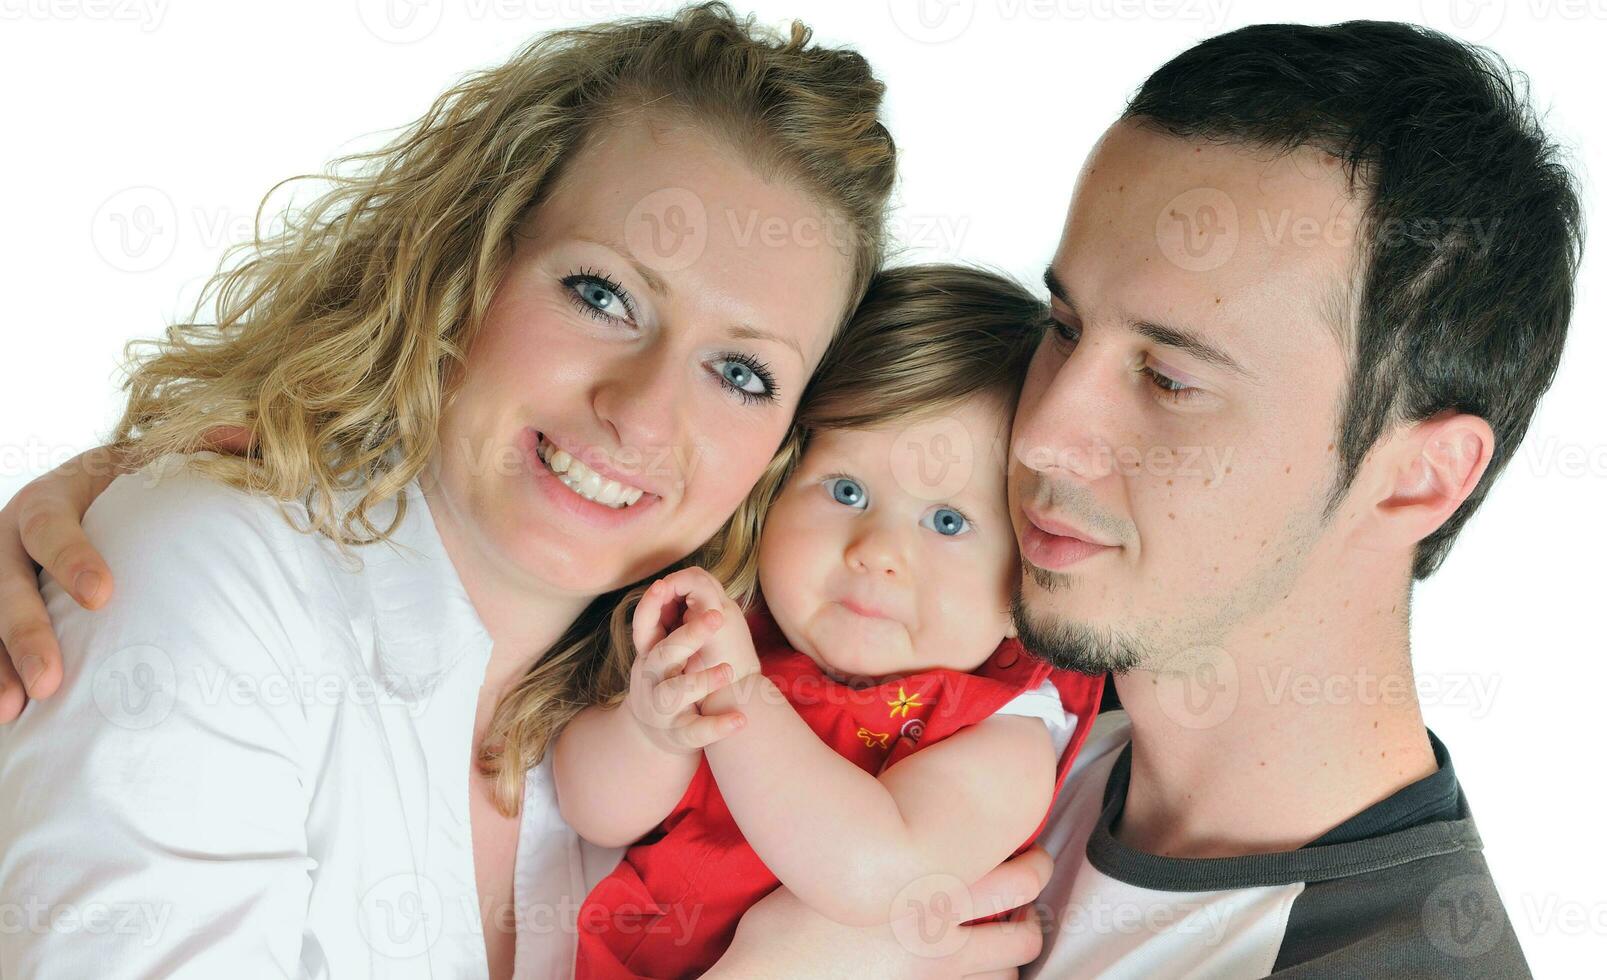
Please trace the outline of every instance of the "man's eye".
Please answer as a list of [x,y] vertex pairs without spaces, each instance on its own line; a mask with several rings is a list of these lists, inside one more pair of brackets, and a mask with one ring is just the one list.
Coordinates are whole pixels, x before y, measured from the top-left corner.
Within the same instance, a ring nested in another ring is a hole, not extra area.
[[1160,372],[1151,366],[1145,365],[1140,369],[1163,399],[1174,401],[1184,401],[1199,394],[1199,390]]
[[1054,317],[1050,317],[1050,327],[1058,343],[1065,347],[1074,348],[1080,339],[1081,331],[1080,324],[1068,324]]
[[836,502],[858,509],[863,509],[866,505],[866,496],[862,487],[854,480],[844,477],[832,477],[824,481],[828,491]]

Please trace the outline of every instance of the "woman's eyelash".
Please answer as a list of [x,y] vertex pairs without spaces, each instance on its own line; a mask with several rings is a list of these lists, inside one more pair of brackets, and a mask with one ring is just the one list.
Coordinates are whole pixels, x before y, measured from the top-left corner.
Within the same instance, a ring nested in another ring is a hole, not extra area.
[[634,321],[636,314],[634,302],[628,291],[616,280],[599,270],[584,267],[560,279],[566,295],[579,311],[600,321],[620,321],[621,317],[611,315],[589,303],[574,288],[585,283],[599,286],[618,297],[628,319]]
[[773,402],[778,399],[780,390],[776,382],[773,371],[766,363],[749,354],[741,352],[733,352],[721,355],[721,360],[742,364],[763,382],[767,391],[763,393],[755,393],[730,383],[721,373],[720,378],[722,383],[742,397],[745,403],[762,402]]

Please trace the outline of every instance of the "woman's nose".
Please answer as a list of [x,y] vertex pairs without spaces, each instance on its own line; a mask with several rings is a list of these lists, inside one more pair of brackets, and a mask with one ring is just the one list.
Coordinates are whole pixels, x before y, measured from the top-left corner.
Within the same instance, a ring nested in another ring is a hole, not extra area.
[[672,453],[678,448],[687,412],[686,403],[691,394],[683,376],[671,362],[667,345],[656,345],[631,356],[627,356],[608,366],[606,377],[599,378],[594,390],[594,411],[601,422],[612,431],[620,446],[645,452]]

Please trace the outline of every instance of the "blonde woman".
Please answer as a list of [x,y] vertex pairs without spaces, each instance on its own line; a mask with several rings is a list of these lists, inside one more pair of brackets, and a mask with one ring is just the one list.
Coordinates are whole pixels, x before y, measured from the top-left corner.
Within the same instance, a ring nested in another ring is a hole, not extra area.
[[[112,447],[79,463],[115,458],[122,477],[90,465],[24,493],[5,514],[52,558],[40,608],[18,537],[9,551],[0,713],[14,715],[24,699],[9,661],[19,662],[32,703],[0,736],[0,901],[27,920],[0,932],[0,975],[29,976],[559,976],[573,958],[562,914],[619,855],[583,848],[557,817],[544,751],[579,708],[623,693],[608,658],[644,580],[689,561],[713,570],[741,597],[752,591],[756,510],[798,451],[792,415],[877,265],[895,150],[877,115],[882,88],[857,53],[813,47],[803,26],[771,38],[717,4],[540,37],[506,64],[464,80],[386,150],[351,162],[364,165],[208,286],[215,315],[174,327],[137,360]],[[812,934],[858,962],[897,972],[932,965],[886,937],[817,921],[780,894],[752,918],[725,971]],[[1037,947],[981,928],[953,975],[1025,962]],[[1048,863],[1040,854],[1001,871],[992,891],[1019,904],[1035,895]],[[99,495],[83,522],[106,564],[61,530],[63,489]],[[219,426],[250,433],[242,453],[212,453]],[[757,218],[795,232],[754,244],[739,233]],[[716,669],[687,678],[689,690],[708,692],[724,681]],[[712,740],[724,720],[704,718],[687,737]],[[560,450],[574,462],[561,477],[545,462]]]

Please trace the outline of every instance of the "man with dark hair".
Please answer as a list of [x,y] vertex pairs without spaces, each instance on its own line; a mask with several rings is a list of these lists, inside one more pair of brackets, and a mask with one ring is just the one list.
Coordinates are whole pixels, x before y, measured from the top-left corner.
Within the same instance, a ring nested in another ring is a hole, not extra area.
[[1260,25],[1214,37],[1181,54],[1150,76],[1086,160],[1047,281],[1053,321],[1034,355],[1013,421],[1009,501],[1024,563],[1014,620],[1026,648],[1061,667],[1113,675],[1121,707],[1096,717],[1040,838],[1054,865],[1034,851],[975,885],[954,882],[952,901],[923,903],[895,935],[834,924],[779,890],[744,918],[725,976],[749,976],[784,962],[789,975],[924,976],[969,975],[1019,962],[1038,935],[1001,925],[952,928],[1027,892],[1023,877],[1051,874],[1035,905],[1047,920],[1040,953],[1022,977],[1524,977],[1530,972],[1495,888],[1447,749],[1425,728],[1410,664],[1409,605],[1414,581],[1431,574],[1520,441],[1561,357],[1583,241],[1577,190],[1505,65],[1490,53],[1408,24],[1354,22],[1332,26]]
[[1431,574],[1516,447],[1556,370],[1567,327],[1582,238],[1577,191],[1508,71],[1494,56],[1428,30],[1388,22],[1328,26],[1262,25],[1224,34],[1190,49],[1152,74],[1086,161],[1047,280],[1055,320],[1035,356],[1016,416],[1009,488],[1025,573],[1014,608],[1022,641],[1058,666],[1113,674],[1123,710],[1101,715],[1059,799],[1044,839],[1057,868],[1039,903],[1053,911],[1042,954],[1024,976],[1527,976],[1528,968],[1494,887],[1447,749],[1425,728],[1411,673],[1407,622],[1413,581]]

